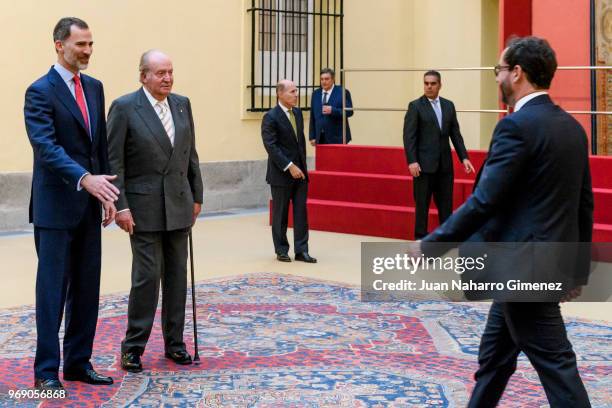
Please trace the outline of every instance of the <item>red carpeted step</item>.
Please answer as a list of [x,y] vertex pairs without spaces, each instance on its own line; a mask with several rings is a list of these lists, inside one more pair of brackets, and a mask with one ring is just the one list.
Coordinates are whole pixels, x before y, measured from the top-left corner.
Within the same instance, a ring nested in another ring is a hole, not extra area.
[[603,224],[595,223],[593,230],[593,242],[601,242],[612,243],[612,224]]
[[594,199],[594,222],[602,224],[612,224],[612,189],[596,188],[593,189]]
[[[612,189],[612,156],[590,156],[590,164],[592,183],[593,188],[599,188]],[[612,207],[608,207],[608,211],[612,211]]]
[[[409,176],[377,174],[327,171],[312,171],[308,173],[310,178],[309,193],[309,198],[327,200],[389,205],[414,207],[413,186],[413,178]],[[456,179],[453,191],[454,195],[453,205],[456,209],[465,199],[465,194],[470,194],[472,189],[473,181],[464,179]],[[432,200],[432,208],[436,208]]]
[[[400,147],[351,145],[318,145],[316,152],[316,169],[326,171],[352,172],[361,173],[401,175],[409,176],[404,149]],[[477,170],[481,167],[487,152],[482,150],[469,150],[470,159]],[[463,167],[457,159],[456,152],[452,152],[454,170],[456,177],[474,180],[475,174],[465,175]]]
[[[406,239],[412,237],[414,218],[414,202],[412,192],[412,178],[409,174],[403,149],[398,147],[365,146],[353,145],[319,145],[316,154],[316,171],[311,171],[311,181],[309,189],[309,223],[312,229]],[[598,157],[590,157],[595,204],[594,218],[595,222],[593,240],[600,242],[612,242],[612,157]],[[471,193],[474,175],[466,176],[453,151],[453,160],[456,178],[454,188],[454,208],[458,207]],[[488,152],[470,150],[469,155],[476,169],[480,168]],[[437,213],[433,204],[430,213],[430,229],[437,224]]]
[[[309,228],[316,230],[403,239],[413,239],[414,223],[414,207],[359,203],[331,200],[309,199],[308,206]],[[612,242],[612,224],[595,223],[593,230],[593,242]],[[437,210],[430,210],[428,223],[430,231],[438,225]],[[271,199],[269,204],[270,224],[273,204]],[[292,226],[292,208],[289,210],[289,225]]]
[[409,173],[403,149],[396,147],[372,146],[348,145],[318,145],[316,149],[316,169],[327,171],[353,172],[379,174],[387,174],[408,176]]
[[[413,239],[414,225],[414,207],[396,206],[311,199],[308,202],[309,227],[315,230],[329,231],[372,236],[402,239]],[[437,226],[437,210],[431,210],[429,217],[430,228]]]
[[[308,199],[308,222],[310,230],[315,230],[373,236],[401,239],[413,239],[414,231],[414,207],[362,203],[328,200]],[[429,217],[429,229],[434,229],[438,225],[437,210],[430,210]],[[289,227],[293,225],[292,209],[290,206],[289,215]],[[270,224],[273,204],[270,200]]]

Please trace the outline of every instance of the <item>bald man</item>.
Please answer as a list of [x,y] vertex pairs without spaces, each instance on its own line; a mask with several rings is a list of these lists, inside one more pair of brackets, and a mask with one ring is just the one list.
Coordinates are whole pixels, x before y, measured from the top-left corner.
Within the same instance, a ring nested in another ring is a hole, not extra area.
[[111,104],[108,117],[109,156],[111,167],[117,176],[115,184],[120,191],[115,221],[120,228],[129,233],[132,251],[132,281],[128,309],[128,327],[122,345],[122,368],[131,372],[142,371],[141,358],[152,328],[158,301],[160,281],[162,288],[162,326],[166,357],[179,364],[191,364],[192,360],[183,341],[187,278],[187,251],[189,231],[201,210],[203,199],[203,187],[196,148],[193,117],[189,99],[171,92],[173,84],[173,65],[169,57],[160,51],[150,50],[142,55],[139,69],[142,88],[133,93],[120,97]]
[[289,244],[286,236],[288,221],[288,210],[291,202],[293,205],[294,237],[295,260],[310,263],[317,263],[316,259],[310,256],[308,252],[308,229],[306,204],[308,187],[308,175],[306,161],[306,145],[304,131],[303,117],[300,109],[296,107],[298,100],[297,89],[294,83],[285,79],[279,82],[276,89],[278,102],[277,106],[266,113],[262,122],[262,139],[268,155],[268,163],[266,180],[270,185],[273,202],[272,217],[272,234],[277,260],[283,262],[292,262],[288,254]]

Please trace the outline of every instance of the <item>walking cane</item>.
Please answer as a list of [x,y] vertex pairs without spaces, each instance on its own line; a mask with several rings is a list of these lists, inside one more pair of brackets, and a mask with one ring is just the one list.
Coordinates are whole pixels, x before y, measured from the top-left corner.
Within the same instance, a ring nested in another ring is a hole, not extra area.
[[198,351],[197,328],[196,302],[195,297],[195,285],[194,268],[193,247],[193,243],[192,232],[190,228],[189,235],[189,254],[191,270],[191,288],[193,319],[194,343],[194,359],[193,357],[194,364],[199,364],[200,360]]

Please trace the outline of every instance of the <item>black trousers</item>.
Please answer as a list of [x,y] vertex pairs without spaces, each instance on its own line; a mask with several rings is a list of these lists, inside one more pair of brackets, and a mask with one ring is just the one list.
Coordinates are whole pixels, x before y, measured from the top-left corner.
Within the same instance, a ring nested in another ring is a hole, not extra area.
[[328,144],[324,131],[321,131],[319,138],[318,144]]
[[271,191],[273,202],[272,227],[272,237],[276,254],[284,253],[288,253],[290,247],[286,235],[288,224],[288,212],[291,201],[293,205],[294,243],[294,251],[296,254],[304,252],[308,252],[308,239],[309,237],[306,205],[308,189],[308,182],[303,180],[294,180],[290,186],[275,186],[271,185]]
[[415,239],[420,239],[428,234],[428,216],[432,195],[438,211],[439,223],[442,224],[452,214],[453,186],[453,171],[448,172],[422,173],[417,177],[413,177],[413,192],[415,203]]
[[151,332],[158,303],[160,284],[162,288],[162,329],[166,352],[175,352],[186,348],[183,338],[185,315],[187,276],[188,239],[189,229],[171,231],[155,232],[136,232],[130,236],[133,258],[132,263],[131,288],[128,307],[128,325],[125,337],[121,344],[122,353],[128,352],[143,353]]
[[506,303],[494,302],[491,307],[479,351],[479,368],[475,375],[476,384],[468,404],[469,408],[489,408],[497,405],[510,378],[517,366],[517,357],[521,351],[526,355],[537,372],[552,408],[563,407],[581,408],[590,407],[588,396],[577,369],[576,357],[568,338],[558,303]]
[[96,198],[90,197],[89,203],[82,219],[75,229],[51,229],[35,227],[34,233],[38,262],[36,285],[36,318],[37,340],[34,370],[36,378],[47,379],[58,378],[60,359],[59,331],[64,313],[66,321],[63,348],[64,372],[75,373],[92,367],[90,362],[95,334],[98,314],[101,258],[101,210]]

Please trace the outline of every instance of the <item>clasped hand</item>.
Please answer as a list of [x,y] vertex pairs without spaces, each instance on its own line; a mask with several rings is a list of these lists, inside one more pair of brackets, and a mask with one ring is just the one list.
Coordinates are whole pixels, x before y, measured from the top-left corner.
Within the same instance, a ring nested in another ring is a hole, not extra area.
[[104,211],[104,216],[102,226],[107,227],[114,220],[117,212],[114,202],[117,201],[120,191],[111,182],[118,177],[115,175],[96,175],[86,174],[81,181],[81,187],[85,189],[90,194],[98,199],[102,204]]

